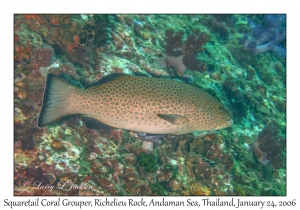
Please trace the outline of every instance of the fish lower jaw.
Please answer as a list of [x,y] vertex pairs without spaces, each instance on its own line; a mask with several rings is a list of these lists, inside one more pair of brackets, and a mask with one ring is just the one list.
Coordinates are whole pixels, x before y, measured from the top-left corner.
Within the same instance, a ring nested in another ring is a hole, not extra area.
[[233,119],[230,119],[229,121],[216,128],[212,129],[213,130],[218,130],[223,129],[229,127],[231,127],[234,123]]

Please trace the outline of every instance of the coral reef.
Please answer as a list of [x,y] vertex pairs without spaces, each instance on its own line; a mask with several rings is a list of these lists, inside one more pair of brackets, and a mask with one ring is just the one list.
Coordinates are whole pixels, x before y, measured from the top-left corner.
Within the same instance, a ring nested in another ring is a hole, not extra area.
[[[14,191],[14,195],[95,195],[99,196],[120,195],[168,195],[172,196],[193,195],[240,195],[286,195],[285,143],[286,139],[286,104],[285,15],[176,15],[156,15],[126,14],[112,15],[92,14],[84,15],[19,14],[14,16]],[[114,128],[92,129],[83,116],[75,115],[64,118],[57,122],[42,128],[37,127],[37,120],[41,107],[46,77],[49,72],[64,77],[70,84],[83,88],[112,73],[140,74],[148,76],[177,79],[203,89],[218,99],[232,111],[235,124],[230,128],[217,131],[197,132],[178,136],[168,135],[151,135]],[[36,189],[31,185],[35,183],[44,183],[45,189]],[[64,186],[49,191],[49,186]],[[26,188],[22,185],[26,182],[32,184]]]

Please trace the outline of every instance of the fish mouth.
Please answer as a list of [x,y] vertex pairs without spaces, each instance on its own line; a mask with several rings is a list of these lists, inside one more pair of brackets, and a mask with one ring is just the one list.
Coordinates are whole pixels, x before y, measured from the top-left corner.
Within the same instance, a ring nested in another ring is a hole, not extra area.
[[229,127],[233,125],[234,124],[234,120],[232,119],[230,119],[230,120],[218,127],[213,129],[213,130],[217,130]]

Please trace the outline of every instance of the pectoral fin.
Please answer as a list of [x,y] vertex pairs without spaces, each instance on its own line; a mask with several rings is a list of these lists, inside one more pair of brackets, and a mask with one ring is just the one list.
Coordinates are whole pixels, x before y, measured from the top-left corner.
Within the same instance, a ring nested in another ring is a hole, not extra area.
[[171,123],[175,125],[179,126],[181,122],[183,122],[185,119],[185,117],[180,115],[172,114],[157,114],[157,118],[158,117]]

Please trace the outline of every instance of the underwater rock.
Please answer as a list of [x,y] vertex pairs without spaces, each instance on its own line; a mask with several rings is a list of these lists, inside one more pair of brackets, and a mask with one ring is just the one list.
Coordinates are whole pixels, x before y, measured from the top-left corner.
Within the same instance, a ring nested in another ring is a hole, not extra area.
[[146,152],[151,152],[153,149],[153,142],[150,142],[144,141],[142,146],[142,150]]
[[250,66],[248,66],[247,73],[247,80],[252,80],[253,78],[256,74],[256,73],[255,69]]
[[178,179],[180,178],[176,178],[171,180],[170,179],[169,186],[173,191],[181,190],[180,189],[182,180]]
[[43,45],[42,47],[38,47],[34,49],[32,54],[30,57],[30,66],[31,70],[37,70],[41,67],[47,67],[51,64],[54,53],[54,52],[53,48],[49,45]]
[[14,111],[14,121],[15,123],[19,123],[19,122],[23,123],[24,121],[24,120],[28,119],[26,117],[22,112],[23,111],[18,108],[15,108]]
[[70,20],[72,16],[71,15],[61,14],[56,14],[54,15],[44,15],[45,18],[49,21],[51,25],[55,26],[59,26],[66,25],[70,23]]
[[135,29],[136,32],[138,32],[142,30],[143,28],[143,23],[141,21],[135,20],[133,22]]
[[60,74],[62,73],[71,77],[78,81],[80,77],[77,73],[75,66],[71,63],[67,62],[67,63],[62,64],[57,67],[52,67],[49,69],[49,73]]
[[259,75],[263,82],[267,84],[268,85],[272,85],[273,83],[273,81],[272,72],[268,71],[270,70],[266,68],[259,68],[258,71]]
[[211,193],[208,188],[199,183],[195,182],[193,183],[192,184],[190,188],[191,195],[202,196],[209,196]]
[[226,22],[224,22],[224,19],[227,20],[231,18],[230,15],[213,15],[215,16],[211,16],[208,22],[208,24],[213,32],[218,34],[220,38],[225,39],[226,39],[229,35],[230,28],[226,25]]

